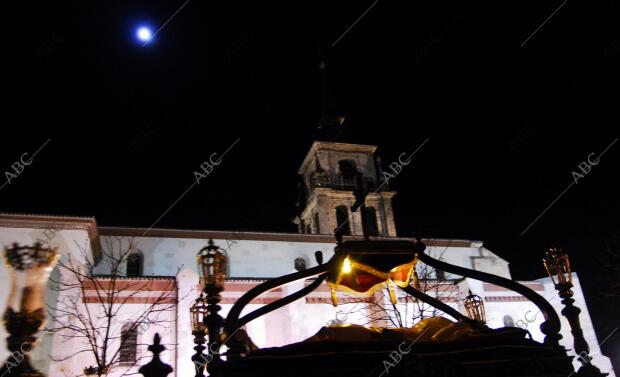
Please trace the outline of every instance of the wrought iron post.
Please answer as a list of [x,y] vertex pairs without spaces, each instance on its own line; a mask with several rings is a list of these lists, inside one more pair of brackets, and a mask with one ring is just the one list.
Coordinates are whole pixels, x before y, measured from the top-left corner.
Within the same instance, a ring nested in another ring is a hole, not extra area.
[[[220,361],[220,357],[219,353],[221,345],[221,335],[224,322],[223,318],[218,314],[221,309],[219,304],[221,297],[222,287],[218,285],[206,285],[205,288],[207,307],[207,315],[205,318],[205,323],[207,327],[208,341],[208,351],[209,359],[212,364],[216,364]],[[211,372],[211,368],[207,369]]]
[[204,353],[204,350],[207,348],[203,345],[206,343],[205,337],[205,333],[201,331],[193,331],[192,333],[194,337],[194,342],[196,345],[193,349],[197,352],[190,358],[194,364],[195,368],[195,377],[203,377],[206,364],[207,364],[208,358]]
[[208,362],[207,357],[204,353],[206,340],[205,341],[206,330],[205,317],[207,313],[207,308],[202,292],[199,297],[195,302],[190,309],[192,328],[192,333],[194,337],[194,343],[197,345],[193,348],[196,352],[191,359],[193,361],[195,368],[195,377],[203,377],[206,363]]
[[578,307],[574,305],[575,300],[573,299],[572,284],[570,283],[555,284],[555,287],[562,299],[562,303],[565,307],[561,310],[561,314],[568,320],[574,340],[574,349],[578,359],[582,364],[577,373],[578,377],[599,377],[606,376],[595,366],[591,362],[592,357],[589,356],[589,346],[584,337],[579,318],[581,311]]
[[550,248],[546,253],[543,262],[549,276],[553,281],[555,288],[558,292],[564,306],[561,313],[568,320],[573,338],[574,350],[577,354],[578,360],[583,364],[577,372],[577,376],[588,377],[598,377],[607,375],[600,372],[598,368],[591,363],[591,358],[589,355],[589,347],[584,337],[579,318],[581,311],[578,307],[574,306],[574,302],[572,289],[572,273],[568,255],[558,248]]
[[[210,375],[217,375],[215,371],[218,367],[221,360],[219,355],[221,344],[222,330],[224,322],[223,318],[218,314],[221,308],[218,304],[221,300],[220,294],[223,290],[226,277],[227,263],[227,258],[224,252],[210,239],[207,246],[201,249],[197,256],[197,263],[201,276],[201,280],[204,285],[203,291],[206,296],[206,314],[203,319],[203,323],[206,328],[207,340],[207,363],[206,367]],[[197,337],[197,341],[200,341],[201,337]],[[197,350],[202,345],[197,345]],[[205,367],[204,362],[202,367]]]

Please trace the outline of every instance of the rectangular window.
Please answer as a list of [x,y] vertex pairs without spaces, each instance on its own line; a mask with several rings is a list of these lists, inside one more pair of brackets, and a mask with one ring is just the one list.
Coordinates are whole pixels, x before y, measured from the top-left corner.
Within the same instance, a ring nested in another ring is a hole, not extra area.
[[137,344],[137,334],[136,327],[132,328],[133,324],[127,323],[122,326],[121,333],[121,346],[119,354],[119,362],[124,363],[135,363],[137,358],[136,352]]

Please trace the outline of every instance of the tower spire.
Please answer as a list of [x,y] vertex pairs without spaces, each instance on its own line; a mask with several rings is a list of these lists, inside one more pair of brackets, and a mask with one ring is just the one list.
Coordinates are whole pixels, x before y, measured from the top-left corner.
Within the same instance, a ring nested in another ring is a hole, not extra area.
[[319,48],[319,62],[318,66],[321,84],[321,116],[313,136],[315,140],[344,142],[348,141],[346,135],[347,127],[346,118],[342,112],[338,111],[334,103],[334,97],[330,89],[328,67],[327,60],[323,53],[323,49]]

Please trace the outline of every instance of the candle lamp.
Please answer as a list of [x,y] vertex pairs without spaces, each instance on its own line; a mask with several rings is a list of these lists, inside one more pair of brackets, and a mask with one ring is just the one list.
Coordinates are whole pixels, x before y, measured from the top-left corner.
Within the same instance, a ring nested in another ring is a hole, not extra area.
[[43,246],[38,242],[33,245],[21,246],[15,242],[11,247],[4,247],[4,260],[9,270],[11,285],[6,310],[4,316],[5,327],[10,335],[7,338],[7,347],[10,352],[9,356],[0,370],[0,375],[9,374],[16,377],[42,377],[44,376],[31,365],[29,354],[36,344],[37,339],[36,335],[45,324],[45,289],[50,274],[58,259],[59,255],[56,248]]

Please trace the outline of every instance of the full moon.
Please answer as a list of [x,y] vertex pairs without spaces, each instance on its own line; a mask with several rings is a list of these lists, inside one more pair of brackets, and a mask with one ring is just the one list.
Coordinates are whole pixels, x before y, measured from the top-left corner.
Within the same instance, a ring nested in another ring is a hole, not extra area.
[[137,38],[142,41],[144,42],[148,42],[151,38],[152,36],[150,28],[146,27],[139,27],[137,31]]

